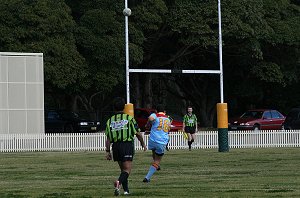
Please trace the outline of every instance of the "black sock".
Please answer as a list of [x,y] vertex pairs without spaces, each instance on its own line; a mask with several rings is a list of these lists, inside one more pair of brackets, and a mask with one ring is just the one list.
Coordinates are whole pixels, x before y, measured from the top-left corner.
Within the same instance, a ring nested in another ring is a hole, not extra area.
[[[121,185],[124,185],[124,181],[126,184],[127,178],[128,180],[129,174],[127,172],[123,171],[123,173],[122,171],[119,177],[119,181]],[[128,186],[128,183],[127,184]]]
[[191,145],[192,143],[193,142],[189,141],[188,142],[189,149],[191,149]]
[[128,192],[129,194],[128,181],[128,177],[123,183],[122,185],[124,190],[124,192]]
[[191,141],[191,145],[194,141],[194,140],[193,138]]

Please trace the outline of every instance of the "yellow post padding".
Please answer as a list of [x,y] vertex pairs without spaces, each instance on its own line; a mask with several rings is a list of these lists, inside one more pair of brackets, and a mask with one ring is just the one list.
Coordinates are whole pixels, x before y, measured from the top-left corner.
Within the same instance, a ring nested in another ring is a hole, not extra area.
[[127,103],[129,104],[125,104],[125,106],[123,112],[133,117],[134,117],[134,107],[132,103]]
[[217,103],[217,122],[219,130],[220,128],[223,129],[228,128],[228,114],[227,103]]

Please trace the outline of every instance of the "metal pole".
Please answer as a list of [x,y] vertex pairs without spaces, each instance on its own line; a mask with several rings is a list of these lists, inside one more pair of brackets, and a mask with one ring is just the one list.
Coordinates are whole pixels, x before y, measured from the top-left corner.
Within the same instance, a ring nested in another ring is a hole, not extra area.
[[220,91],[221,103],[217,103],[217,110],[218,130],[218,142],[219,152],[228,152],[229,150],[228,137],[228,112],[227,103],[224,103],[223,86],[223,70],[222,43],[222,39],[221,18],[221,0],[218,0],[218,8],[219,38],[219,54],[220,74]]
[[221,0],[218,0],[218,16],[219,32],[219,57],[220,73],[220,91],[221,103],[225,102],[224,101],[223,80],[223,65],[222,48],[222,37],[221,20]]
[[[130,101],[130,95],[129,78],[129,47],[128,30],[128,16],[125,16],[125,51],[126,55],[125,59],[126,63],[125,62],[126,68],[126,87],[127,101],[127,105]],[[125,9],[129,8],[128,7],[128,2],[129,1],[125,0]]]

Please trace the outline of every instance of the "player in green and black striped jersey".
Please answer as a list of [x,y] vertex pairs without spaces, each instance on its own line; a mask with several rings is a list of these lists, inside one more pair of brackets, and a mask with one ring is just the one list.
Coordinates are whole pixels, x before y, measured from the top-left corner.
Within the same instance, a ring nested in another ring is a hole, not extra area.
[[137,123],[133,117],[122,112],[125,105],[125,101],[121,98],[116,98],[114,106],[115,110],[119,112],[114,115],[107,121],[106,128],[106,134],[107,138],[106,143],[106,159],[111,160],[112,158],[110,150],[110,146],[112,143],[113,157],[114,161],[118,162],[121,172],[119,179],[115,181],[114,186],[115,184],[115,195],[120,195],[120,186],[122,185],[124,190],[124,194],[129,194],[128,182],[128,178],[131,171],[132,166],[132,162],[134,154],[134,137],[136,136],[140,142],[144,149],[144,151],[147,150],[142,136],[138,127]]
[[114,115],[107,121],[106,128],[106,134],[109,139],[111,143],[118,142],[132,142],[137,132],[140,132],[140,128],[139,130],[137,123],[133,117],[127,114],[123,113],[119,113]]
[[193,111],[192,107],[189,106],[187,109],[188,113],[183,117],[183,131],[187,133],[188,135],[188,142],[189,150],[191,150],[191,146],[195,139],[195,132],[198,131],[197,124],[197,119],[196,115],[192,113]]

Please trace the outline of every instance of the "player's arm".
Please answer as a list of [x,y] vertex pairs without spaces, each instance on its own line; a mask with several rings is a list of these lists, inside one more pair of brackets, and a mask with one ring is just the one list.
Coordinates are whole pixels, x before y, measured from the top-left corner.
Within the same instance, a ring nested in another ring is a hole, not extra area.
[[139,132],[137,132],[136,135],[137,138],[141,144],[141,146],[142,146],[144,151],[148,150],[147,149],[146,145],[145,145],[143,137],[141,133]]
[[106,152],[106,158],[107,160],[111,160],[112,158],[110,150],[111,146],[111,143],[109,138],[110,126],[107,124],[105,132],[106,134],[106,139],[105,146],[106,150],[105,148]]
[[106,139],[105,145],[106,149],[105,148],[106,152],[106,158],[107,160],[111,160],[112,158],[110,150],[110,147],[111,143],[109,139],[107,137]]
[[155,119],[154,115],[152,113],[148,118],[148,122],[153,123]]
[[168,118],[170,122],[171,125],[174,119],[170,116],[168,116]]
[[156,116],[153,112],[148,118],[147,124],[146,124],[145,128],[148,130],[150,130],[152,125],[155,120]]
[[145,126],[146,131],[149,131],[151,128],[151,122],[148,120]]
[[145,152],[147,149],[146,144],[145,146],[144,140],[141,134],[140,129],[138,126],[138,125],[134,118],[133,117],[130,121],[131,126],[132,124],[133,133],[134,133],[141,144],[141,145],[143,148]]

